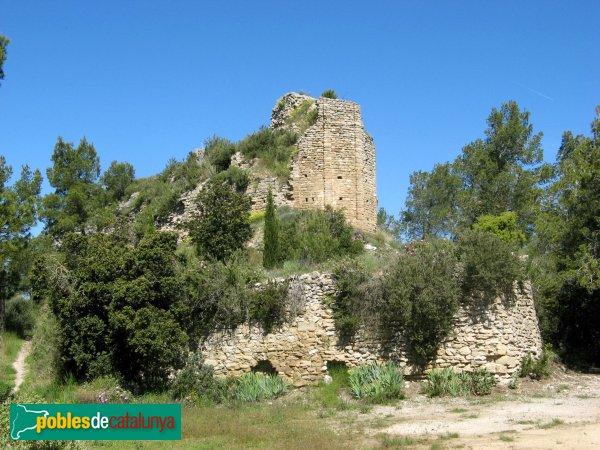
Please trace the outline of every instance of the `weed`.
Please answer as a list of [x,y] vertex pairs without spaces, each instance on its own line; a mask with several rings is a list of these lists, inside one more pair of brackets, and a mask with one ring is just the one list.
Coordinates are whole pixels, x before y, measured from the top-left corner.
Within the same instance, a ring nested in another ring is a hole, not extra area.
[[459,433],[455,432],[448,432],[438,437],[442,440],[447,440],[452,439],[459,438]]
[[564,423],[563,421],[557,418],[553,418],[552,421],[538,425],[539,428],[542,429],[547,429],[560,425]]
[[511,436],[503,434],[500,434],[499,437],[500,440],[506,442],[510,442],[514,441],[514,438]]
[[390,362],[381,365],[377,364],[373,364],[357,367],[349,371],[349,378],[350,390],[353,396],[358,399],[365,399],[374,402],[384,402],[393,399],[403,398],[404,395],[402,391],[404,383],[403,372],[394,362]]
[[284,394],[287,390],[287,386],[283,380],[277,375],[266,375],[259,373],[246,373],[239,378],[238,383],[233,395],[235,399],[247,402],[254,402],[278,397]]
[[463,413],[468,411],[467,409],[463,408],[454,408],[450,410],[449,411],[449,412],[454,413]]

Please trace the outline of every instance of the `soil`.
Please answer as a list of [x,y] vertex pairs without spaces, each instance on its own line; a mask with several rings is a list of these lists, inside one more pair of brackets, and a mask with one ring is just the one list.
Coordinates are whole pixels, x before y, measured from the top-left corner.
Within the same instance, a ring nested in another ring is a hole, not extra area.
[[574,373],[558,367],[551,379],[540,381],[523,380],[516,389],[510,389],[506,386],[497,387],[492,395],[467,399],[459,398],[429,399],[421,391],[420,383],[410,383],[408,399],[397,405],[375,407],[360,419],[367,433],[380,441],[385,434],[388,442],[396,442],[409,448],[457,448],[480,449],[484,448],[531,449],[600,449],[600,375]]
[[26,371],[26,366],[25,361],[31,349],[31,341],[25,341],[22,345],[17,356],[17,358],[13,364],[13,368],[14,368],[16,372],[15,379],[15,384],[13,388],[13,393],[17,392],[24,379]]

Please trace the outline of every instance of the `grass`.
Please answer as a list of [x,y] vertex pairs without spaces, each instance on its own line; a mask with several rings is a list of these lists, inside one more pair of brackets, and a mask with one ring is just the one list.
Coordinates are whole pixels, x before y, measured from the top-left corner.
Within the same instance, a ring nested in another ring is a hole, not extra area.
[[500,440],[506,442],[510,442],[514,441],[514,437],[508,435],[502,434],[500,434],[499,437]]
[[538,425],[538,428],[543,429],[547,429],[560,425],[564,423],[563,421],[557,418],[553,418],[552,421]]
[[388,434],[381,433],[376,436],[380,443],[383,448],[411,448],[417,445],[422,444],[426,441],[423,439],[418,439],[408,436],[392,436]]
[[340,410],[345,410],[350,407],[349,403],[341,397],[342,392],[348,388],[349,384],[349,380],[348,371],[346,367],[342,365],[335,365],[330,363],[328,369],[328,374],[332,377],[332,381],[329,385],[322,382],[314,389],[313,396],[314,399],[321,407],[326,408]]
[[14,384],[15,371],[12,365],[15,360],[24,340],[20,338],[13,332],[3,332],[0,341],[1,348],[0,355],[0,362],[1,368],[0,377],[1,375],[0,383],[4,383],[10,385]]
[[300,403],[276,404],[271,405],[263,403],[259,405],[243,405],[184,408],[182,414],[182,440],[166,442],[154,441],[137,442],[121,441],[92,442],[90,448],[123,449],[136,449],[140,448],[159,449],[215,449],[228,448],[311,449],[316,448],[341,449],[357,447],[356,436],[352,429],[344,430],[338,434],[326,427],[315,415]]
[[449,411],[449,412],[454,413],[463,413],[468,412],[468,410],[464,408],[454,408],[450,410]]
[[459,433],[455,432],[448,432],[438,437],[442,440],[447,440],[459,438]]

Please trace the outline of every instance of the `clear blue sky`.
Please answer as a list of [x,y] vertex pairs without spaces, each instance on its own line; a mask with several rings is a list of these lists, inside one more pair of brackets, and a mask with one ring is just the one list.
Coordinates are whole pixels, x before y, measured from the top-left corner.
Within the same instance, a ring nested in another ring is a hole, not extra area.
[[107,1],[0,1],[0,31],[11,39],[0,95],[0,151],[16,169],[25,162],[46,172],[57,136],[76,142],[84,135],[94,143],[105,169],[112,159],[134,163],[138,177],[159,172],[171,156],[180,159],[214,133],[237,140],[269,121],[271,107],[284,92],[303,90],[316,96],[331,87],[342,97],[361,103],[366,129],[374,136],[377,149],[377,187],[381,206],[396,214],[403,207],[410,172],[431,169],[434,163],[453,159],[465,144],[482,135],[489,110],[512,98],[531,113],[535,129],[544,132],[545,159],[553,161],[564,130],[588,134],[595,106],[600,103],[600,1],[588,1],[362,1]]

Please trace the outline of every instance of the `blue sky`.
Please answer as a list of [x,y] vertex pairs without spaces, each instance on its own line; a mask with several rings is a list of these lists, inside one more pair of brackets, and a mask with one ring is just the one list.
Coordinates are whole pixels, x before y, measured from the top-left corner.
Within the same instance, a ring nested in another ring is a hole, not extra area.
[[269,121],[271,108],[282,93],[303,90],[314,95],[333,87],[340,97],[360,103],[366,128],[374,137],[377,149],[377,183],[380,205],[396,215],[403,206],[410,172],[431,169],[434,163],[454,159],[465,143],[482,136],[490,109],[512,98],[529,111],[536,130],[544,132],[545,159],[553,161],[564,130],[588,134],[595,106],[600,103],[600,26],[600,1],[447,1],[425,2],[391,1],[134,1],[0,1],[0,31],[11,39],[0,95],[0,152],[16,170],[23,163],[46,171],[57,135],[76,142],[84,135],[94,143],[105,169],[113,160],[132,162],[139,177],[159,172],[171,156],[180,159],[214,133],[237,140]]

